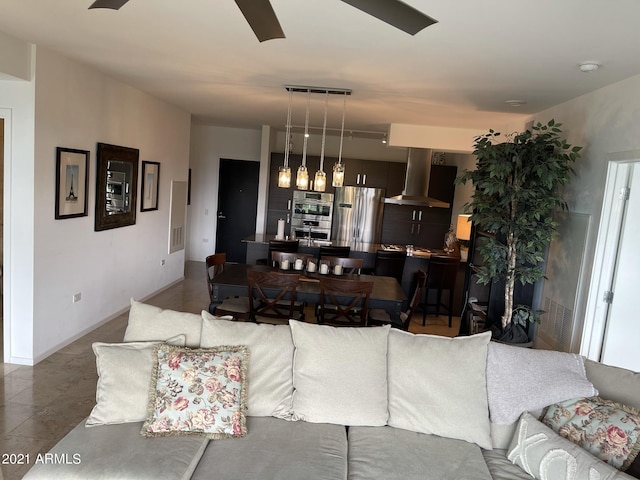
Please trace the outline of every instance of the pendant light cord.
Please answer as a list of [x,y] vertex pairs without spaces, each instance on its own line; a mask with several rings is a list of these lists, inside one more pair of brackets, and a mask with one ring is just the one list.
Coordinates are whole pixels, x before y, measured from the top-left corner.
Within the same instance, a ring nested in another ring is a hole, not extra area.
[[291,126],[291,119],[292,99],[293,93],[290,89],[289,94],[289,98],[287,118],[285,138],[285,151],[284,166],[289,167],[290,144]]
[[343,109],[342,116],[341,133],[340,138],[339,153],[338,160],[338,164],[341,164],[342,157],[343,139],[344,127],[345,119],[346,103],[347,95],[345,92],[344,94]]
[[311,90],[308,90],[307,105],[306,112],[305,125],[305,129],[303,146],[303,150],[302,165],[306,167],[307,144],[308,140],[308,136],[309,112],[310,106]]
[[320,162],[320,171],[323,171],[324,156],[325,152],[326,134],[327,117],[328,105],[328,97],[329,93],[328,90],[325,94],[325,103],[324,118],[321,149]]

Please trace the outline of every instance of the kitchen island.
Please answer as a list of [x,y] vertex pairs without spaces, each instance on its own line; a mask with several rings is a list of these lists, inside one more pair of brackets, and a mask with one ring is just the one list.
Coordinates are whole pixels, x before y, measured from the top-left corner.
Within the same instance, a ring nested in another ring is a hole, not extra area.
[[[350,257],[363,258],[363,271],[374,271],[376,252],[380,250],[404,250],[404,246],[382,244],[376,243],[349,243],[314,241],[309,242],[307,238],[299,238],[299,252],[312,254],[318,256],[321,245],[351,246]],[[428,271],[429,258],[433,254],[444,254],[444,250],[436,249],[426,249],[416,248],[412,256],[407,256],[402,279],[401,286],[406,296],[410,298],[413,287],[415,273],[420,269]],[[258,259],[266,259],[268,255],[268,249],[269,241],[275,239],[275,234],[254,234],[242,240],[247,244],[246,264],[254,265]],[[458,274],[458,279],[454,296],[454,314],[459,316],[463,303],[463,289],[466,264],[461,262]]]

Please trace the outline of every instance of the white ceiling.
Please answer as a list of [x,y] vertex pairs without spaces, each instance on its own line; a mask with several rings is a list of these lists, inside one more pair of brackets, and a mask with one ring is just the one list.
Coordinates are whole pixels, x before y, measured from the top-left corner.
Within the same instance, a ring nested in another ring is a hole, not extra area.
[[[120,11],[87,8],[94,0],[0,0],[0,31],[59,51],[191,112],[200,121],[218,125],[255,128],[265,124],[281,128],[285,124],[288,95],[283,85],[290,84],[353,89],[347,103],[346,129],[386,132],[389,123],[477,128],[486,128],[508,122],[507,117],[530,115],[590,91],[640,73],[640,0],[405,0],[410,5],[440,21],[412,37],[338,0],[271,0],[287,38],[259,43],[233,0],[131,0]],[[340,127],[341,97],[331,97],[329,105],[329,127]],[[304,124],[305,94],[294,95],[293,124]],[[311,123],[321,127],[324,98],[317,94],[312,102]],[[603,64],[596,73],[582,74],[577,64],[590,60]],[[515,109],[504,102],[515,99],[527,102]]]

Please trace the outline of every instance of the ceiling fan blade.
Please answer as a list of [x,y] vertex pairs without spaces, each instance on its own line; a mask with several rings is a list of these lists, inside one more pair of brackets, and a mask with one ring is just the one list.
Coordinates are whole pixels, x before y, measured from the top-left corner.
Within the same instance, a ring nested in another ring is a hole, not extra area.
[[281,38],[286,38],[269,0],[234,0],[260,42],[272,39]]
[[414,35],[421,30],[437,22],[438,21],[399,0],[342,0],[342,1],[399,29],[409,34]]
[[100,8],[104,8],[118,10],[130,0],[96,0],[88,9]]

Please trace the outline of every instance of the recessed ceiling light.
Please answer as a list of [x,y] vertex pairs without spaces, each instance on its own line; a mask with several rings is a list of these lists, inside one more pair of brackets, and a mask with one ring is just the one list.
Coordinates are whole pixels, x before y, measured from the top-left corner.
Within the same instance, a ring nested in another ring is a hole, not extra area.
[[582,72],[588,73],[593,72],[599,69],[600,65],[600,64],[594,61],[586,61],[581,63],[580,62],[579,67]]
[[527,101],[512,99],[514,100],[507,100],[505,103],[512,107],[519,107],[527,103],[525,102]]

